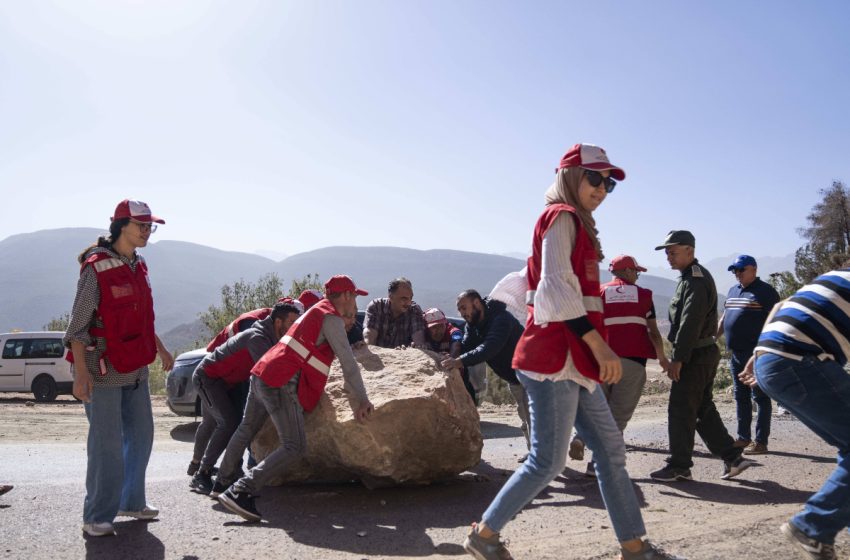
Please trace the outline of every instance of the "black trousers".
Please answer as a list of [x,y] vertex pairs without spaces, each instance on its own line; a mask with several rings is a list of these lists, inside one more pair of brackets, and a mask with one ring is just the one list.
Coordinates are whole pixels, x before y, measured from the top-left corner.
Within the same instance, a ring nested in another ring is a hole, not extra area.
[[720,359],[720,352],[715,344],[708,346],[694,350],[690,360],[682,365],[680,379],[672,384],[668,408],[668,430],[671,457],[666,460],[671,466],[679,468],[689,468],[693,466],[692,458],[695,433],[698,433],[712,454],[720,457],[729,463],[741,455],[742,449],[734,447],[734,440],[729,434],[713,402],[713,385]]

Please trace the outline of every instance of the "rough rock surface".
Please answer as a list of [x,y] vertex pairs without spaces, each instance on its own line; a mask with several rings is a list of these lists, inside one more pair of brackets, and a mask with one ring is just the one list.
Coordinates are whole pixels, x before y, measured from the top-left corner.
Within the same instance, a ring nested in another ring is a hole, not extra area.
[[[375,409],[367,423],[357,423],[343,390],[343,380],[338,361],[334,362],[325,392],[318,405],[305,419],[308,448],[306,457],[290,467],[273,484],[307,481],[343,481],[360,480],[369,487],[409,483],[423,484],[456,475],[479,464],[483,443],[477,411],[465,388],[457,370],[443,371],[438,364],[439,355],[416,349],[387,349],[371,346],[355,350],[369,397]],[[252,441],[252,451],[259,462],[279,445],[277,433],[270,420]]]

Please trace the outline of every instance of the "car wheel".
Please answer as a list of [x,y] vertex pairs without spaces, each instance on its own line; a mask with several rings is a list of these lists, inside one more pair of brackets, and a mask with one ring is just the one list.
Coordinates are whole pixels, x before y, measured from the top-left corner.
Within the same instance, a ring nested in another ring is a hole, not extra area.
[[55,400],[58,392],[56,384],[52,377],[46,374],[42,374],[35,379],[32,384],[32,391],[36,401],[41,402],[51,402]]

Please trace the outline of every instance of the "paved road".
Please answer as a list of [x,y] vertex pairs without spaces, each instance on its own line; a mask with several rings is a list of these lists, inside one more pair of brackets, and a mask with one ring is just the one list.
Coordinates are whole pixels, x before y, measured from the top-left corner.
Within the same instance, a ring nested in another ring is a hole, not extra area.
[[[368,490],[358,485],[306,486],[267,489],[257,503],[266,518],[262,524],[246,524],[208,498],[189,492],[185,467],[192,450],[190,440],[194,424],[172,418],[166,429],[157,424],[157,438],[148,474],[149,501],[162,509],[161,519],[154,522],[118,521],[119,537],[85,540],[80,532],[85,456],[83,441],[0,442],[0,482],[14,483],[15,490],[0,499],[0,557],[28,559],[85,558],[122,559],[294,558],[321,559],[455,557],[463,554],[460,544],[470,522],[476,520],[515,466],[524,445],[514,414],[488,414],[481,425],[485,436],[484,461],[474,470],[450,482],[424,487]],[[719,481],[720,462],[700,452],[693,472],[698,482],[660,485],[648,479],[648,473],[662,463],[666,438],[662,402],[641,408],[626,434],[630,445],[629,464],[650,534],[669,548],[692,558],[753,558],[759,560],[784,560],[791,553],[775,529],[820,484],[834,464],[833,452],[792,419],[783,418],[776,421],[774,451],[739,481]],[[505,531],[516,558],[616,558],[615,540],[595,482],[583,476],[584,463],[569,462],[570,469],[541,494]],[[844,535],[839,542],[843,559],[850,548]],[[731,403],[724,404],[724,418],[730,423]]]

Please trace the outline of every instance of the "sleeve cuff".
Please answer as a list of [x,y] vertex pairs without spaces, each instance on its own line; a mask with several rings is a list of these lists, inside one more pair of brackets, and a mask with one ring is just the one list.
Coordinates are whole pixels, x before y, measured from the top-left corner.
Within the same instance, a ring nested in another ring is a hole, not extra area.
[[586,315],[573,319],[563,321],[573,334],[580,338],[595,328],[592,325]]

